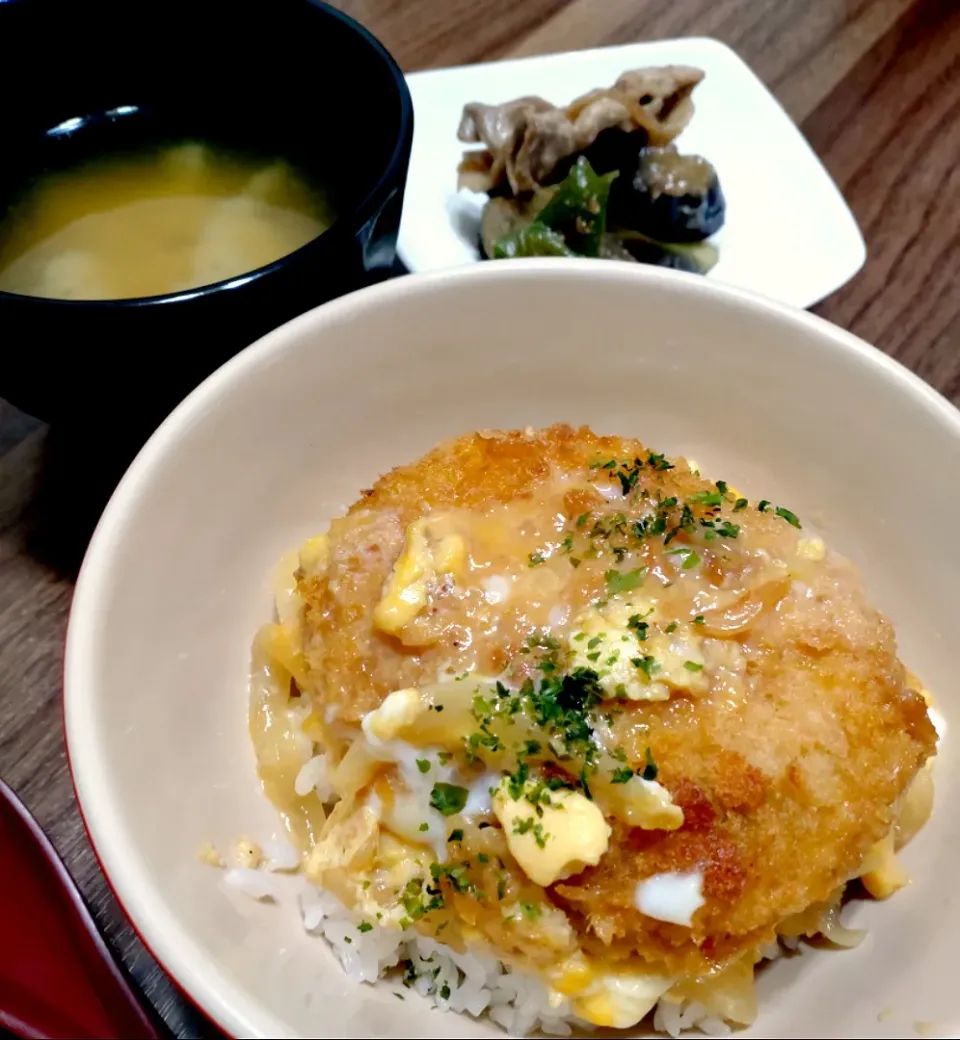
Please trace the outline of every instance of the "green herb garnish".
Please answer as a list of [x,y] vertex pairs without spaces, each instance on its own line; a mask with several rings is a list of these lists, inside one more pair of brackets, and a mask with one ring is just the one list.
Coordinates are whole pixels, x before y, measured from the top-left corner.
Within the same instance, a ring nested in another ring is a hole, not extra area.
[[653,758],[651,750],[648,746],[645,750],[645,767],[642,774],[643,779],[651,782],[656,780],[659,772],[658,768]]
[[778,506],[775,510],[776,515],[780,517],[796,528],[801,530],[801,524],[799,518],[791,511],[783,507]]
[[604,575],[608,592],[612,595],[633,590],[642,586],[646,572],[646,568],[640,568],[626,572],[609,570]]
[[462,811],[468,798],[468,790],[463,787],[447,783],[438,782],[434,785],[430,797],[431,806],[445,816],[450,816]]
[[701,558],[697,552],[690,548],[686,547],[681,547],[673,550],[668,550],[669,555],[682,555],[685,557],[681,568],[689,570],[696,566],[701,562]]
[[652,678],[653,675],[660,671],[660,666],[652,655],[645,655],[641,657],[631,659],[631,663],[646,674],[647,678]]
[[648,623],[641,619],[640,615],[634,614],[629,617],[627,623],[627,627],[636,634],[637,638],[641,641],[646,640],[648,632]]
[[666,459],[665,455],[649,452],[647,461],[651,468],[657,471],[665,471],[674,468],[674,465]]

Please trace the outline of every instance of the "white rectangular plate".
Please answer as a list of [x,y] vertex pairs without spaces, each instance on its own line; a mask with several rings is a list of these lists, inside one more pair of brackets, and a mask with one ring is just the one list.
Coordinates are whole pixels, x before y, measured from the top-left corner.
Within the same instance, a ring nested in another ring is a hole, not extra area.
[[862,235],[839,190],[790,118],[750,68],[729,47],[710,39],[691,38],[644,43],[416,73],[407,77],[414,103],[415,123],[413,147],[398,247],[400,257],[411,271],[434,270],[478,261],[479,215],[487,196],[456,189],[457,167],[464,147],[455,137],[463,105],[474,100],[497,104],[525,94],[536,94],[563,105],[589,90],[612,85],[623,71],[648,65],[687,64],[702,68],[707,76],[694,92],[695,115],[679,139],[681,150],[703,154],[717,169],[727,201],[727,224],[715,238],[721,259],[709,276],[800,307],[811,306],[847,282],[861,267],[867,255]]

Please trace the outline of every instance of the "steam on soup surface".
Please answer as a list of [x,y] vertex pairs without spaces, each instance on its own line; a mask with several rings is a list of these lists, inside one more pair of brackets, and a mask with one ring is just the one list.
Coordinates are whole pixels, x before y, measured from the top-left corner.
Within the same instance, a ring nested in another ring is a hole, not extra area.
[[66,171],[44,174],[14,204],[0,223],[0,290],[36,296],[67,299],[114,299],[166,294],[228,279],[272,262],[302,246],[330,226],[332,215],[326,195],[285,160],[264,161],[195,143],[186,143],[94,160]]

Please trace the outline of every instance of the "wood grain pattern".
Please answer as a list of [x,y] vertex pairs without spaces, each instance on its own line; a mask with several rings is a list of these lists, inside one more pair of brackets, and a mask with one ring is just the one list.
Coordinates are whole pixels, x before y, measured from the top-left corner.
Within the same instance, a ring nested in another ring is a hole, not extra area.
[[[733,46],[771,88],[803,130],[852,205],[866,237],[869,255],[865,269],[846,287],[817,308],[820,314],[866,338],[905,363],[956,403],[960,403],[960,228],[956,216],[960,195],[960,5],[951,0],[522,0],[344,0],[338,5],[372,29],[408,70],[684,35],[711,35]],[[60,850],[113,945],[176,1035],[186,1038],[219,1034],[178,995],[130,930],[98,870],[75,807],[62,743],[59,701],[63,638],[77,560],[104,492],[93,480],[103,457],[102,444],[72,445],[68,454],[45,427],[0,401],[0,772],[27,802]]]

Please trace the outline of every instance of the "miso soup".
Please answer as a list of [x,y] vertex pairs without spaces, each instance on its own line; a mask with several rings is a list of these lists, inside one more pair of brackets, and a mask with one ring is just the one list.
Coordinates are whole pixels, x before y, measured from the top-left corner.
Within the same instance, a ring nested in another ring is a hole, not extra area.
[[168,294],[235,277],[276,260],[306,244],[329,226],[333,218],[326,193],[285,160],[262,160],[192,141],[91,160],[67,170],[42,174],[11,206],[0,221],[0,290],[41,297],[81,300],[112,299]]

